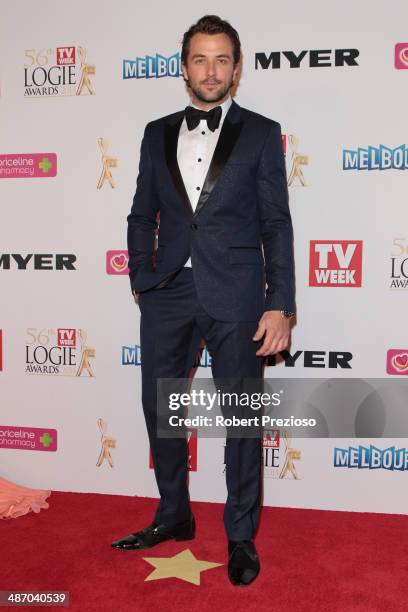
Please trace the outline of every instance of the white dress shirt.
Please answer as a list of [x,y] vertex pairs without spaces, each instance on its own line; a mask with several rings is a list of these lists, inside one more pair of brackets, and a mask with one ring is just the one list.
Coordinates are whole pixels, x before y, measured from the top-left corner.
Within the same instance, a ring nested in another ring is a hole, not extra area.
[[[231,96],[221,105],[222,113],[218,128],[213,132],[208,128],[206,120],[202,119],[197,127],[190,131],[188,129],[185,117],[180,128],[177,151],[177,158],[181,174],[189,198],[194,211],[196,208],[207,173],[216,147],[223,122],[232,102]],[[184,265],[191,268],[191,257]],[[196,108],[200,108],[195,105],[191,104]]]

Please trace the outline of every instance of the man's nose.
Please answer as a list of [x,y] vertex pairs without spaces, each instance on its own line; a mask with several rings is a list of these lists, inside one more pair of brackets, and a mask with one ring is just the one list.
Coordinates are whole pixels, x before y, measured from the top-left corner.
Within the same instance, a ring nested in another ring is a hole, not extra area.
[[207,63],[207,74],[208,76],[212,76],[216,74],[216,64],[215,60],[209,60]]

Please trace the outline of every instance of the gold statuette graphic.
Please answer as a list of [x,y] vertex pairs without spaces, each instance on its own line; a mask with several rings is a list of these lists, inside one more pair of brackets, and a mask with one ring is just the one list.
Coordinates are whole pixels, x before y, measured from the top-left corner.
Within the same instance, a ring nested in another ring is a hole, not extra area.
[[81,344],[81,361],[77,371],[76,376],[80,377],[85,369],[90,377],[95,377],[89,360],[96,356],[96,351],[94,348],[86,346],[86,341],[87,335],[85,331],[79,328],[78,333]]
[[107,179],[113,189],[116,185],[111,173],[110,168],[117,167],[117,158],[113,157],[107,155],[108,143],[107,139],[100,137],[102,138],[98,138],[98,143],[102,156],[102,170],[100,178],[97,187],[99,189],[101,189]]
[[292,153],[292,166],[288,180],[288,186],[292,186],[296,178],[297,178],[301,186],[307,186],[301,167],[309,164],[309,159],[307,155],[302,154],[298,152],[299,144],[299,139],[294,135],[289,135],[288,139]]
[[301,459],[301,451],[296,449],[291,448],[290,444],[291,442],[291,436],[288,435],[287,431],[283,431],[283,436],[285,443],[285,461],[279,476],[279,479],[282,479],[286,478],[288,474],[292,475],[295,480],[299,479],[294,461]]
[[91,65],[86,63],[86,50],[82,47],[77,47],[77,51],[79,56],[81,60],[81,78],[75,95],[81,95],[84,87],[87,89],[90,95],[94,95],[94,93],[89,75],[94,75],[96,71],[95,65]]
[[106,459],[112,469],[114,466],[113,460],[109,448],[116,448],[116,440],[113,438],[107,436],[106,433],[107,426],[105,422],[101,417],[97,421],[99,429],[101,433],[101,449],[99,457],[96,466],[99,468]]

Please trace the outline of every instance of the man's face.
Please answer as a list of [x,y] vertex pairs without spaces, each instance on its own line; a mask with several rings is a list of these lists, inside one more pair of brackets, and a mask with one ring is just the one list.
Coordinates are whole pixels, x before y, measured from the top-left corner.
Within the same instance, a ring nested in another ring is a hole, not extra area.
[[188,56],[186,62],[182,66],[184,78],[188,80],[193,96],[193,102],[203,106],[214,106],[214,103],[222,103],[228,96],[234,79],[237,73],[237,68],[234,68],[232,43],[229,37],[224,33],[211,35],[198,33],[191,38]]

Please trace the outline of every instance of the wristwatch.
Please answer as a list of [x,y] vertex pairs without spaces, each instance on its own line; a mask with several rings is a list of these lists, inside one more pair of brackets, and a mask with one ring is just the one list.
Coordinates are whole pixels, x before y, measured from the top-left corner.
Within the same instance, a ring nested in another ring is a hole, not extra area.
[[290,311],[284,310],[280,310],[282,317],[289,319],[295,316],[295,313]]

